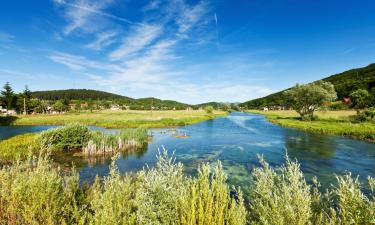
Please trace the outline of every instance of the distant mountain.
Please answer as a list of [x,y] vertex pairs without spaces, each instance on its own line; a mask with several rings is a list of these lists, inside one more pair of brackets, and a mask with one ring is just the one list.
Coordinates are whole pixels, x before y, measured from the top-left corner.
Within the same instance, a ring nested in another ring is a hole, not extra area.
[[[321,80],[330,82],[334,85],[339,99],[349,96],[349,94],[358,89],[365,89],[369,91],[375,86],[375,63],[369,65],[365,67],[354,69],[330,76]],[[240,104],[241,107],[250,108],[259,108],[263,107],[272,106],[283,105],[283,94],[282,94],[285,90],[260,98],[248,101]],[[291,88],[285,89],[287,90]]]
[[207,106],[211,106],[216,109],[218,108],[222,108],[225,104],[226,103],[214,102],[206,102],[208,103],[203,103],[194,105],[194,107],[199,108],[203,108]]
[[45,100],[58,100],[62,99],[75,100],[113,100],[118,99],[125,100],[134,100],[134,99],[127,97],[107,92],[95,90],[83,89],[68,89],[66,90],[54,90],[40,91],[36,91],[31,93],[33,97]]
[[185,109],[190,105],[170,100],[163,100],[155,98],[144,98],[136,99],[120,95],[107,92],[94,90],[84,89],[68,89],[66,90],[58,90],[40,91],[36,91],[31,93],[33,97],[45,100],[53,101],[60,100],[72,100],[91,101],[89,100],[111,101],[118,104],[124,104],[128,105],[133,109],[151,109],[151,107],[162,109],[162,108],[169,109]]

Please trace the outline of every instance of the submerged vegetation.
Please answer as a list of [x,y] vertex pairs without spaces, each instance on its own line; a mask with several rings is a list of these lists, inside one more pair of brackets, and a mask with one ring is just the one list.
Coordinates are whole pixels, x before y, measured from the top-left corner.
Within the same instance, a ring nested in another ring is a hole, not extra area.
[[182,164],[178,163],[165,152],[159,156],[157,165],[153,168],[146,168],[132,175],[120,176],[113,159],[109,175],[102,180],[98,179],[91,185],[80,185],[78,175],[74,170],[62,173],[59,169],[53,166],[47,157],[34,158],[3,167],[0,171],[0,224],[216,224],[281,224],[373,224],[375,219],[375,179],[368,178],[370,189],[368,196],[363,193],[361,184],[349,174],[338,178],[338,185],[323,193],[319,191],[318,180],[311,185],[306,182],[297,162],[286,159],[286,164],[278,168],[272,168],[261,158],[261,168],[255,169],[252,174],[254,182],[250,189],[250,196],[246,196],[246,204],[240,189],[229,188],[220,161],[214,167],[207,164],[200,165],[196,178],[184,175]]

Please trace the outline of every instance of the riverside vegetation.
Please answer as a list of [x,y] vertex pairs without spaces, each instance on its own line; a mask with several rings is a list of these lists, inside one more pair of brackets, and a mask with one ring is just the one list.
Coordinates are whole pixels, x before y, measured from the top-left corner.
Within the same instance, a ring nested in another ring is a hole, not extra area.
[[36,154],[47,150],[53,153],[57,151],[70,152],[70,151],[77,152],[81,155],[94,155],[113,154],[118,152],[129,151],[143,147],[148,141],[148,136],[147,129],[143,128],[127,129],[123,129],[115,134],[107,134],[97,131],[91,131],[87,126],[73,123],[65,126],[47,130],[42,132],[39,134],[28,134],[16,136],[6,140],[0,141],[0,160],[5,161],[11,161],[19,158],[24,159],[30,154]]
[[52,115],[52,114],[45,115],[41,114],[37,115],[20,115],[11,120],[7,119],[7,117],[0,117],[0,125],[3,120],[3,125],[64,125],[78,122],[87,125],[98,126],[108,128],[132,128],[141,127],[150,128],[182,126],[192,124],[222,116],[227,115],[227,112],[223,111],[213,111],[208,115],[205,110],[195,110],[157,111],[138,111],[130,110],[122,111],[98,110],[100,111],[59,114]]
[[370,190],[366,196],[361,190],[361,184],[349,174],[341,177],[337,177],[338,184],[322,194],[319,190],[319,184],[317,180],[312,184],[308,184],[305,180],[298,163],[286,158],[286,164],[278,168],[272,168],[260,157],[261,167],[255,169],[252,174],[254,181],[250,189],[250,194],[245,202],[240,189],[229,188],[220,161],[214,165],[203,164],[199,167],[196,177],[185,176],[183,172],[183,165],[177,162],[164,151],[158,157],[158,164],[153,168],[145,168],[137,173],[121,176],[117,169],[114,158],[110,168],[109,176],[102,179],[97,178],[92,185],[80,185],[78,173],[74,170],[61,172],[58,168],[54,167],[46,156],[35,157],[0,168],[0,224],[166,224],[223,224],[275,224],[282,225],[297,224],[375,224],[375,179],[368,178]]
[[328,134],[352,137],[352,138],[374,142],[375,140],[375,125],[371,111],[364,111],[358,115],[355,111],[348,110],[346,111],[317,111],[314,120],[301,120],[296,112],[287,110],[281,111],[271,111],[249,110],[246,112],[261,114],[265,115],[271,122],[286,127],[295,128],[311,132],[322,134]]

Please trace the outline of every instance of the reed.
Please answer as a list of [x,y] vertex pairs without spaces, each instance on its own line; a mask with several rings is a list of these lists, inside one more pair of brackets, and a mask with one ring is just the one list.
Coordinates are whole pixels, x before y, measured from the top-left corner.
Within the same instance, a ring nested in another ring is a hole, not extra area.
[[83,155],[91,156],[95,155],[99,155],[112,154],[129,150],[133,150],[142,147],[147,144],[148,138],[148,134],[146,129],[140,128],[135,129],[122,129],[119,133],[115,134],[106,134],[102,132],[92,132],[90,139],[87,144],[83,147],[82,152]]

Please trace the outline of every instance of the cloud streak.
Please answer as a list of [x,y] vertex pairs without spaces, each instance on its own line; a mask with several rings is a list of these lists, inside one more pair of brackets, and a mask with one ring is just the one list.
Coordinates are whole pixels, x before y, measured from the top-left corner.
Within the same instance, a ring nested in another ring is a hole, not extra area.
[[[117,30],[119,23],[115,23],[111,26],[96,30],[94,40],[84,46],[87,50],[100,51],[100,60],[84,56],[58,51],[51,53],[49,57],[52,61],[66,66],[71,70],[84,75],[92,82],[107,89],[135,97],[142,97],[153,96],[166,99],[173,99],[189,103],[199,103],[207,101],[241,101],[271,93],[269,89],[252,84],[248,86],[248,75],[244,79],[238,78],[235,85],[233,81],[235,74],[248,67],[240,60],[234,60],[235,64],[225,67],[227,61],[219,57],[211,67],[197,65],[183,66],[185,57],[183,49],[190,53],[200,49],[201,45],[215,39],[215,28],[217,33],[218,19],[216,13],[212,13],[208,2],[200,1],[195,4],[189,4],[182,0],[174,0],[166,1],[156,0],[152,1],[140,9],[145,17],[138,22],[117,20],[103,11],[113,3],[108,0],[102,2],[79,0],[75,4],[62,0],[53,0],[58,3],[68,7],[65,16],[70,22],[64,30],[66,34],[85,27],[92,22],[90,17],[97,16],[115,19],[111,22],[120,22],[122,28]],[[229,73],[220,77],[214,74]],[[210,74],[206,74],[207,70],[211,70]],[[87,32],[87,34],[92,36],[92,32]],[[122,21],[127,23],[124,27]],[[78,15],[73,14],[78,11]]]

